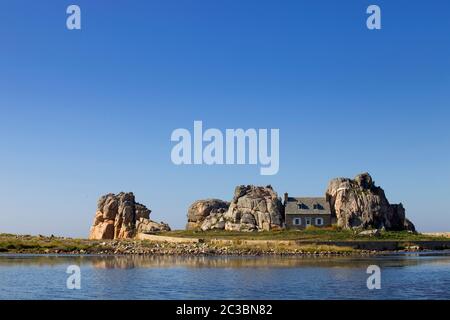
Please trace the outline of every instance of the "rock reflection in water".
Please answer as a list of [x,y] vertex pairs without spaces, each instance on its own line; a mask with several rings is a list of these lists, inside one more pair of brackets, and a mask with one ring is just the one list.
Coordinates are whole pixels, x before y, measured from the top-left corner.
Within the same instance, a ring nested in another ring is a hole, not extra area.
[[[216,257],[204,256],[194,256],[190,257],[180,256],[131,256],[127,255],[119,256],[84,256],[62,255],[0,255],[0,266],[23,265],[48,266],[53,265],[66,264],[89,265],[98,269],[122,269],[145,268],[175,268],[179,267],[188,268],[295,268],[303,267],[334,268],[360,268],[369,264],[377,264],[383,267],[399,267],[412,266],[424,263],[443,264],[448,263],[447,259],[442,260],[442,256],[446,256],[450,260],[450,255],[447,252],[436,255],[418,254],[404,254],[385,256],[373,256],[363,257],[359,256],[349,257],[295,257],[291,256],[281,257],[270,256],[254,257],[250,257],[220,256]],[[416,258],[421,256],[421,260]]]
[[[41,256],[19,255],[0,255],[0,299],[195,299],[362,299],[450,299],[448,270],[450,270],[450,254],[422,254],[409,255],[334,257],[277,257],[273,256],[253,257],[185,257],[163,256],[87,256],[57,255]],[[367,290],[367,267],[374,264],[381,266],[383,275],[382,290],[376,291]],[[66,288],[67,267],[74,264],[80,265],[82,274],[82,289],[74,291]]]

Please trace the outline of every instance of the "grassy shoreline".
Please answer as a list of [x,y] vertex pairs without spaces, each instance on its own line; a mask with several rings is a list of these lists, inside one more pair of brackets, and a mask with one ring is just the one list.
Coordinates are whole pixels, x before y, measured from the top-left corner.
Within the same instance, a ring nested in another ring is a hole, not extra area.
[[237,232],[218,230],[202,231],[178,230],[161,233],[159,235],[186,238],[201,238],[206,240],[215,239],[250,240],[272,240],[319,241],[350,241],[354,240],[361,241],[419,241],[450,240],[444,236],[435,236],[428,234],[412,233],[405,231],[396,232],[390,231],[382,231],[378,236],[360,235],[358,231],[348,230],[342,230],[334,228],[313,228],[315,227],[304,230],[287,230],[273,231],[251,232]]
[[[436,249],[450,249],[450,238],[429,235],[415,234],[404,232],[383,232],[377,236],[363,236],[351,231],[344,231],[329,229],[315,229],[311,230],[295,231],[290,230],[269,232],[245,233],[218,231],[199,232],[191,231],[172,231],[159,234],[165,241],[141,240],[134,239],[120,240],[96,240],[24,235],[0,234],[0,253],[7,254],[111,254],[161,255],[302,255],[339,255],[362,254],[375,254],[389,251],[416,250],[423,250],[422,243],[436,244]],[[192,243],[176,243],[169,240],[172,239],[194,239]]]

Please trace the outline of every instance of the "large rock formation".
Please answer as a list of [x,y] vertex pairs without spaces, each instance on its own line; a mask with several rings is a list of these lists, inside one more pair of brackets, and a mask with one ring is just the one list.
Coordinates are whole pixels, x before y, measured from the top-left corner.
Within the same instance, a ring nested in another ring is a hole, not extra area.
[[[188,212],[188,222],[186,228],[188,230],[197,230],[202,229],[203,224],[205,223],[205,229],[224,229],[224,223],[222,227],[214,227],[210,224],[216,224],[221,218],[223,222],[223,214],[228,211],[229,203],[222,200],[216,199],[209,199],[205,200],[199,200],[195,202],[189,207]],[[213,218],[217,217],[218,219]]]
[[246,186],[241,185],[236,187],[233,199],[229,209],[225,215],[226,224],[224,229],[232,231],[256,231],[280,229],[284,226],[283,211],[282,203],[277,194],[271,186],[263,187],[254,186],[250,185]]
[[122,193],[116,194],[108,194],[103,196],[98,200],[97,209],[93,225],[90,232],[89,239],[121,239],[132,238],[138,233],[149,233],[159,231],[169,231],[170,227],[164,223],[159,224],[150,220],[150,215],[151,211],[145,206],[136,202],[133,193]]
[[237,186],[231,204],[220,200],[200,200],[191,205],[188,211],[188,222],[187,229],[199,229],[204,230],[223,229],[231,231],[256,231],[280,229],[284,226],[283,211],[283,207],[281,201],[273,190],[271,186],[264,187],[252,186]]
[[338,226],[344,228],[383,229],[397,231],[406,230],[415,231],[415,227],[405,216],[405,210],[402,204],[395,204],[391,205],[388,201],[382,188],[376,186],[369,173],[364,173],[357,176],[353,180],[348,178],[339,178],[331,180],[326,191],[326,197],[330,205],[332,213],[336,217]]

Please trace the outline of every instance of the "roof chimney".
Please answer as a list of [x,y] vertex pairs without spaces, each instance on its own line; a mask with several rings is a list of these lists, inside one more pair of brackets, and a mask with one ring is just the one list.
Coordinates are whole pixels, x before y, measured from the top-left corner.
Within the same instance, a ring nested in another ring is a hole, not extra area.
[[286,193],[288,192],[284,193],[284,205],[286,205],[288,201],[288,193]]

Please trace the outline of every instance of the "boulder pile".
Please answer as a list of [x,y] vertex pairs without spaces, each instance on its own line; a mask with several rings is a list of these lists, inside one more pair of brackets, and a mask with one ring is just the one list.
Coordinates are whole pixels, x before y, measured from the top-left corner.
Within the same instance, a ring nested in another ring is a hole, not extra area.
[[91,228],[89,238],[97,240],[100,239],[124,239],[133,238],[138,233],[151,233],[159,231],[170,231],[170,227],[165,223],[157,223],[149,219],[151,211],[145,206],[135,201],[134,193],[125,193],[123,192],[118,194],[108,194],[99,198],[97,205],[97,209],[92,227]]

